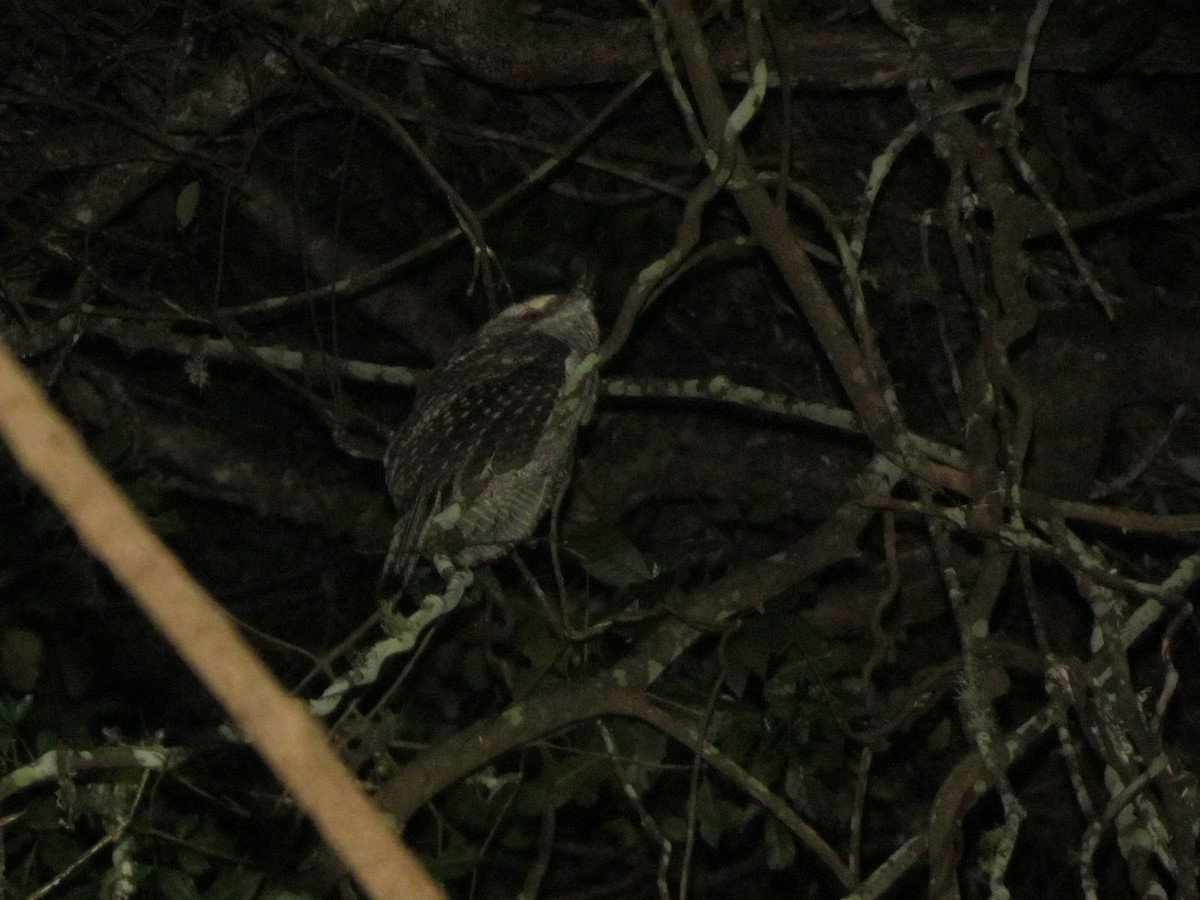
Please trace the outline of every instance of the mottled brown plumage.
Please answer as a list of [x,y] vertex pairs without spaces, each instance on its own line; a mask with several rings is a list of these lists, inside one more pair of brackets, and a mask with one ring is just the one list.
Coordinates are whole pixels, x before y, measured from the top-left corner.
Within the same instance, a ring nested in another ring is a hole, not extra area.
[[463,569],[497,558],[528,537],[568,482],[577,428],[589,418],[595,400],[598,333],[589,295],[578,289],[568,294],[539,296],[508,308],[481,328],[451,358],[431,374],[418,393],[412,413],[391,440],[385,455],[386,482],[399,512],[388,568],[408,572],[417,557],[442,558]]

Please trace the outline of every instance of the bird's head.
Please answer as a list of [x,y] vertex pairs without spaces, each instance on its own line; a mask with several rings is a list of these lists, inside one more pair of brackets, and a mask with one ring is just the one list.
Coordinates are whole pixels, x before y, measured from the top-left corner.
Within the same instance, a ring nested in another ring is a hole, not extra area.
[[521,330],[531,330],[562,341],[581,356],[594,352],[598,343],[599,335],[590,294],[578,288],[565,293],[538,295],[508,307],[482,327],[480,335],[499,336]]

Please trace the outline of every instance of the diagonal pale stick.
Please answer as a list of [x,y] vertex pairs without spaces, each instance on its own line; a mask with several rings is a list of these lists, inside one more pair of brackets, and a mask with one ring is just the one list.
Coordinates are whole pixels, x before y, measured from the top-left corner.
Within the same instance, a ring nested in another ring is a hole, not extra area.
[[238,634],[227,615],[148,528],[4,344],[0,340],[0,432],[22,469],[38,484],[70,520],[84,545],[103,561],[219,701],[305,811],[371,897],[381,900],[444,900],[444,896],[328,746],[319,724],[280,685]]

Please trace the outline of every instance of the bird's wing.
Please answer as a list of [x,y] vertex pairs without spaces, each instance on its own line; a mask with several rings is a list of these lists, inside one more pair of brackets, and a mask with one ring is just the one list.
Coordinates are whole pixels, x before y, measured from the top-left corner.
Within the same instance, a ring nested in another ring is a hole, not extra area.
[[424,522],[453,498],[468,501],[495,475],[523,466],[533,454],[562,387],[566,350],[560,342],[537,335],[528,335],[491,352],[466,351],[433,376],[418,397],[412,413],[391,440],[385,458],[388,489],[400,512],[393,554],[416,551]]

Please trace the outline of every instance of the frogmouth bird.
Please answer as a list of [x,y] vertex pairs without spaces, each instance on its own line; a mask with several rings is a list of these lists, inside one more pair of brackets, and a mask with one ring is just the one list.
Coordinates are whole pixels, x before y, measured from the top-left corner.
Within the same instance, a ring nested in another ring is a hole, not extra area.
[[469,338],[420,386],[411,415],[392,437],[384,457],[387,486],[399,512],[386,568],[408,579],[417,560],[427,558],[443,573],[466,570],[500,557],[531,535],[541,518],[562,493],[570,477],[577,431],[590,417],[596,398],[598,329],[589,292],[580,287],[566,293],[541,295],[508,307]]

